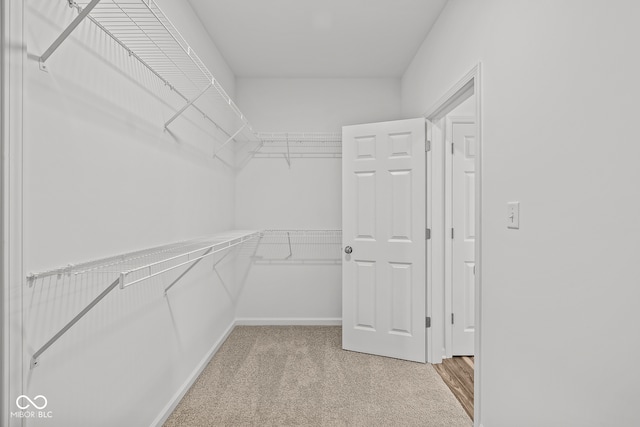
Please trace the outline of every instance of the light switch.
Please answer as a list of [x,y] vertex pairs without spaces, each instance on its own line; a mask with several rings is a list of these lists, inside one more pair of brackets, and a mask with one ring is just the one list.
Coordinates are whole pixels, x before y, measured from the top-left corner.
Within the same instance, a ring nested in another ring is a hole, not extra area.
[[519,229],[519,214],[520,202],[507,202],[508,209],[507,218],[507,227],[510,229]]

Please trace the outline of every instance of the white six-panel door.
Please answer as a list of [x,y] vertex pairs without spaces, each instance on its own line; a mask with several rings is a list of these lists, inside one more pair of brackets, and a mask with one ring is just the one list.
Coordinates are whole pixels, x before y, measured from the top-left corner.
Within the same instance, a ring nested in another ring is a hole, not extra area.
[[474,355],[475,313],[475,187],[476,183],[475,166],[475,137],[476,127],[472,119],[452,120],[451,131],[451,140],[453,144],[452,197],[453,206],[452,219],[453,230],[452,251],[452,303],[453,307],[452,346],[453,355]]
[[425,362],[425,338],[426,222],[425,119],[414,119],[343,127],[343,349],[421,362]]

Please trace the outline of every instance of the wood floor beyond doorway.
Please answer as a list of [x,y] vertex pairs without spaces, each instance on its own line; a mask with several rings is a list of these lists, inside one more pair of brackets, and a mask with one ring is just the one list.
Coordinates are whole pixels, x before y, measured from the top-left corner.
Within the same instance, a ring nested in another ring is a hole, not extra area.
[[448,359],[444,359],[442,364],[433,364],[434,368],[442,378],[472,420],[474,415],[474,357],[463,356],[461,357],[455,357]]

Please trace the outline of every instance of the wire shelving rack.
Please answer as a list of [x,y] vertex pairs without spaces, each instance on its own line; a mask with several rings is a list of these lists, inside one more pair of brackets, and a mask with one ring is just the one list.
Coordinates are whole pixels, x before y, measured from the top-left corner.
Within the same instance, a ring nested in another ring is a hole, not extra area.
[[342,154],[342,138],[340,133],[334,132],[288,132],[266,133],[262,132],[257,134],[261,144],[254,150],[252,154],[254,158],[284,158],[290,164],[291,158],[341,158]]
[[252,260],[254,264],[308,264],[312,265],[341,264],[342,230],[265,230],[261,232]]
[[250,158],[283,158],[291,165],[291,158],[341,158],[341,133],[321,132],[293,132],[257,133],[247,118],[154,0],[66,0],[69,6],[77,10],[78,15],[39,58],[41,69],[47,70],[46,62],[85,18],[92,22],[150,71],[183,100],[183,104],[164,124],[165,130],[189,108],[195,109],[222,133],[224,139],[214,152],[214,158],[232,142],[248,142],[256,145],[250,152]]
[[[47,69],[46,62],[81,22],[87,19],[92,22],[148,69],[175,93],[183,99],[184,103],[164,124],[165,129],[176,119],[189,108],[193,108],[225,135],[226,141],[215,151],[214,156],[228,144],[233,141],[259,142],[257,135],[249,121],[177,29],[163,12],[154,0],[67,0],[68,5],[78,11],[78,15],[41,56],[40,63],[43,70]],[[210,101],[207,105],[215,113],[198,105],[197,101],[205,98]]]
[[[234,230],[203,238],[165,245],[92,261],[75,264],[42,272],[30,274],[26,279],[33,284],[36,280],[51,276],[76,275],[103,275],[112,283],[96,297],[58,332],[33,354],[30,365],[34,367],[38,365],[40,356],[112,291],[117,288],[123,289],[151,278],[179,268],[184,267],[184,271],[165,288],[165,293],[174,286],[194,267],[202,260],[216,253],[226,250],[260,236],[259,231],[243,230]],[[221,261],[224,257],[214,263],[214,268]]]

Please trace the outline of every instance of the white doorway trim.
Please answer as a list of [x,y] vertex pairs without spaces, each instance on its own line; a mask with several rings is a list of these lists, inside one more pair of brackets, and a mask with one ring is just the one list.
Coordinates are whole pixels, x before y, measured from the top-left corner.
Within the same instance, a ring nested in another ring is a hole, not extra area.
[[430,280],[427,280],[427,315],[432,317],[431,326],[427,331],[428,363],[441,363],[443,357],[447,357],[447,351],[451,352],[451,342],[447,343],[447,329],[446,308],[451,306],[450,296],[445,293],[445,265],[444,256],[446,248],[445,229],[445,169],[444,142],[446,121],[445,116],[457,106],[472,95],[475,95],[476,153],[475,223],[476,227],[475,257],[476,263],[475,323],[474,398],[474,426],[481,426],[481,399],[480,390],[482,366],[482,271],[482,165],[481,64],[478,63],[452,87],[445,92],[432,107],[423,114],[431,124],[428,132],[432,145],[432,157],[428,166],[431,171],[429,178],[429,188],[432,194],[431,207],[427,212],[428,223],[432,230],[432,239],[427,262]]
[[23,70],[26,54],[23,33],[24,0],[3,0],[0,4],[0,161],[0,261],[0,394],[0,425],[9,426],[19,426],[23,421],[19,418],[10,418],[10,410],[16,411],[15,398],[22,394],[24,367],[22,353],[23,342],[22,329],[22,295],[24,280],[22,257],[22,204],[23,182],[22,168],[23,104]]
[[[442,141],[445,148],[445,163],[444,170],[446,175],[444,185],[445,212],[444,229],[449,230],[454,228],[454,221],[453,217],[454,209],[453,185],[454,177],[454,157],[452,151],[448,148],[453,142],[453,127],[457,124],[475,124],[475,115],[459,116],[453,116],[448,113],[440,122],[445,130]],[[444,242],[445,249],[444,262],[444,302],[445,300],[444,311],[445,319],[452,319],[455,304],[453,280],[454,272],[454,240],[450,238],[446,238]],[[444,321],[445,330],[444,357],[449,358],[453,357],[454,337],[454,327],[451,321]],[[462,101],[469,98],[462,98]]]

